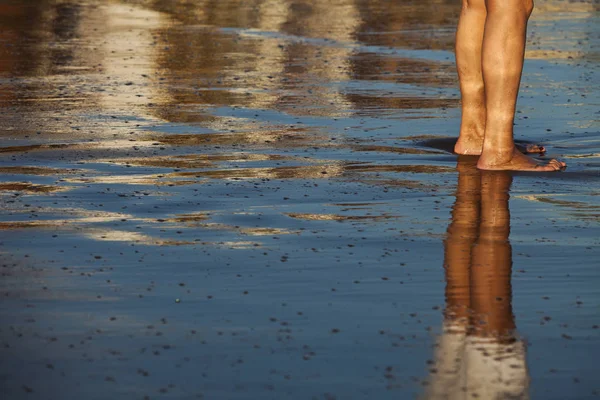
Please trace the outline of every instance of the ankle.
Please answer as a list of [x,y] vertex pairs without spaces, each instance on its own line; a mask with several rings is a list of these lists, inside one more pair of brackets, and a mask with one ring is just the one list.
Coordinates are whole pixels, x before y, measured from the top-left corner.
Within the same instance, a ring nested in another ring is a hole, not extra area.
[[514,145],[504,143],[495,145],[495,144],[486,143],[486,141],[484,138],[481,155],[483,159],[487,160],[487,162],[492,161],[492,163],[502,163],[510,161],[513,157],[516,147],[515,149]]
[[512,152],[515,148],[512,131],[499,131],[491,130],[488,125],[486,130],[483,145],[483,150],[487,151],[504,153],[507,152]]
[[493,143],[493,142],[486,139],[484,139],[483,146],[483,151],[491,152],[506,153],[512,153],[515,149],[516,148],[514,144],[515,143],[510,144],[504,143]]
[[471,124],[461,124],[459,136],[459,139],[464,138],[469,138],[476,139],[482,142],[484,138],[484,131],[485,131],[484,127],[479,126]]
[[479,138],[483,139],[485,131],[485,112],[479,114],[471,111],[465,112],[463,109],[462,119],[461,117],[460,135],[475,136]]

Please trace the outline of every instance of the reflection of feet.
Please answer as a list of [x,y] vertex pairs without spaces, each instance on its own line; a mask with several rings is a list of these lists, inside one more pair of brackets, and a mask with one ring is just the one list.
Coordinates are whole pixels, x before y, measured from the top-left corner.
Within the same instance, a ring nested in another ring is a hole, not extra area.
[[546,164],[542,164],[518,151],[515,147],[511,152],[483,152],[476,166],[480,169],[485,170],[504,170],[527,171],[557,171],[566,168],[566,163],[553,159]]
[[[482,153],[483,141],[483,136],[471,134],[472,135],[461,134],[454,148],[454,153],[461,155],[479,155]],[[546,152],[546,150],[544,146],[533,144],[529,144],[525,145],[515,145],[520,152],[527,154],[542,154]]]

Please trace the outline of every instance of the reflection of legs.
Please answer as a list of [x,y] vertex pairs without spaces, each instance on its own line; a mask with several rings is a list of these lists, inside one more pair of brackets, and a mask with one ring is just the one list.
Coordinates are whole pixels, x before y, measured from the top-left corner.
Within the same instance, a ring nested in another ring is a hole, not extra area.
[[481,179],[480,172],[476,167],[477,157],[459,156],[457,168],[458,172],[458,181],[456,195],[456,200],[452,209],[452,215],[451,222],[447,230],[447,237],[444,243],[444,264],[446,283],[446,305],[444,316],[443,332],[436,344],[435,361],[425,398],[432,400],[455,398],[455,396],[464,397],[464,380],[462,372],[466,366],[463,361],[465,341],[467,337],[470,311],[470,281],[471,249],[477,237],[479,221]]
[[472,330],[465,343],[466,383],[466,398],[495,399],[505,398],[525,400],[529,398],[528,383],[524,344],[515,337],[515,323],[511,305],[511,274],[512,262],[511,247],[508,240],[510,228],[510,218],[508,206],[509,192],[511,181],[510,173],[501,171],[482,171],[481,192],[481,223],[479,229],[479,236],[472,252],[471,285],[471,307],[473,311],[473,319]]
[[[475,166],[476,162],[472,157],[459,157],[458,170],[459,174],[456,200],[452,212],[452,220],[445,243],[446,297],[445,329],[437,344],[434,368],[425,399],[470,398],[493,399],[505,398],[528,399],[528,381],[523,342],[515,341],[513,334],[515,326],[511,306],[511,249],[508,241],[509,229],[508,192],[512,177],[505,172],[478,171]],[[475,323],[471,326],[464,325],[468,316]],[[470,328],[466,336],[464,330]]]
[[524,58],[527,20],[533,8],[533,0],[485,0],[487,12],[482,50],[482,69],[485,88],[486,120],[482,154],[478,163],[479,169],[496,170],[522,170],[553,171],[561,169],[566,164],[552,159],[547,165],[539,165],[532,159],[518,152],[514,145],[513,134],[513,123]]
[[447,231],[448,235],[444,244],[445,254],[444,266],[446,275],[446,319],[452,322],[455,327],[466,328],[468,321],[468,310],[470,306],[470,279],[471,249],[477,237],[479,220],[480,202],[480,186],[481,182],[480,173],[476,168],[476,160],[472,159],[459,157],[457,168],[459,175],[455,202],[452,212],[452,221]]
[[475,320],[473,324],[474,334],[484,336],[503,337],[511,333],[514,328],[514,321],[511,305],[511,287],[510,283],[512,262],[510,242],[508,242],[510,217],[508,207],[509,189],[511,182],[511,176],[504,172],[482,172],[481,201],[481,222],[479,232],[479,237],[473,249],[471,276],[471,307],[474,313]]

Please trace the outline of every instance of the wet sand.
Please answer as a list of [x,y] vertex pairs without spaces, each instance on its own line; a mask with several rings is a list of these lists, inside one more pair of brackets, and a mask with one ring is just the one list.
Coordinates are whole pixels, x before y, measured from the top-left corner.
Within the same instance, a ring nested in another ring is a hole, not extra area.
[[0,389],[5,399],[197,399],[364,399],[444,398],[466,394],[487,398],[586,399],[600,396],[596,361],[600,351],[600,207],[599,68],[600,64],[599,7],[595,1],[549,1],[537,5],[529,26],[527,55],[514,130],[520,143],[542,143],[549,151],[542,157],[566,160],[569,169],[560,173],[479,173],[469,157],[458,160],[451,152],[459,124],[459,97],[452,47],[460,2],[439,0],[398,2],[362,1],[89,1],[80,2],[54,1],[0,3],[0,261]]

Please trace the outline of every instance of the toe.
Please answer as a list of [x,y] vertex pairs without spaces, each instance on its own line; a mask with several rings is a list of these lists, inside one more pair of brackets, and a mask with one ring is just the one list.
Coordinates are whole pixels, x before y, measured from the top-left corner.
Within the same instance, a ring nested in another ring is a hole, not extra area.
[[526,146],[526,149],[527,153],[545,153],[546,150],[544,146],[534,144],[530,144]]
[[553,168],[553,170],[560,170],[566,167],[566,165],[565,163],[555,159],[552,159],[547,165]]

